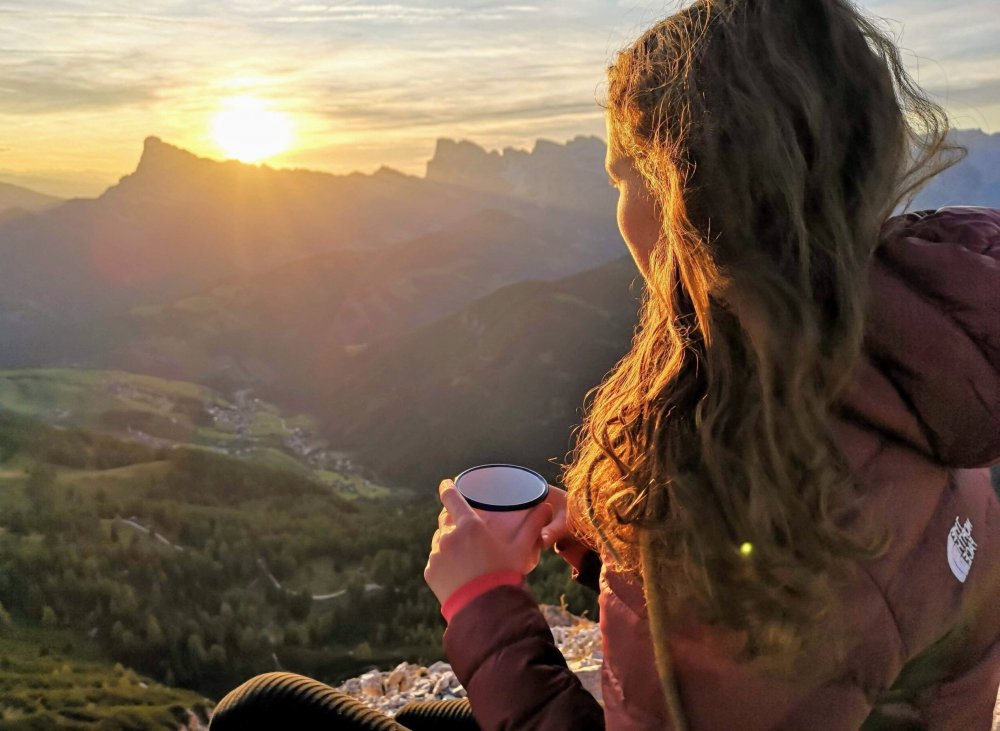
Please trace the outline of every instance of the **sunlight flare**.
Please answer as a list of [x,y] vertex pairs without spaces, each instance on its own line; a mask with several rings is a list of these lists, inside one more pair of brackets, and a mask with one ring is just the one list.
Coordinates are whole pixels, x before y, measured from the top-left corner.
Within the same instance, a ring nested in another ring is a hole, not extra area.
[[223,100],[221,104],[222,108],[212,117],[212,129],[215,142],[227,157],[250,163],[256,163],[285,151],[291,145],[293,137],[293,124],[289,115],[268,109],[266,101],[250,96],[239,96]]

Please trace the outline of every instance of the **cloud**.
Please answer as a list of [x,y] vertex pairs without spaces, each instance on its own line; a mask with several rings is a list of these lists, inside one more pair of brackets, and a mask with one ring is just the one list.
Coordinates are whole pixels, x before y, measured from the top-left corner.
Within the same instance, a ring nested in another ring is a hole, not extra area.
[[[21,0],[0,6],[0,18],[11,37],[0,63],[4,101],[20,113],[111,107],[148,102],[184,87],[207,86],[226,75],[251,75],[276,80],[312,99],[335,86],[339,93],[360,98],[374,89],[390,98],[395,88],[413,85],[424,90],[423,78],[438,77],[436,94],[443,99],[453,96],[452,87],[472,91],[478,85],[518,100],[543,77],[557,101],[567,84],[588,104],[610,56],[651,22],[685,4],[676,0],[555,0],[523,3],[488,0],[443,0],[313,2],[300,0],[221,0],[212,4],[190,0],[148,0],[139,13],[128,0],[106,0],[84,4],[71,0]],[[932,66],[948,61],[948,85],[963,89],[976,79],[967,66],[974,61],[1000,61],[995,39],[1000,33],[1000,22],[990,10],[996,0],[969,0],[951,7],[939,0],[871,0],[869,11],[896,19],[913,62],[931,71],[928,83],[941,86]]]
[[274,22],[295,23],[303,24],[308,23],[363,22],[420,24],[445,22],[454,20],[478,22],[504,20],[540,11],[537,6],[525,5],[501,5],[486,7],[470,7],[466,5],[432,6],[392,3],[377,4],[325,5],[312,4],[296,6],[281,14],[271,15],[269,19]]
[[481,126],[485,123],[528,122],[540,119],[553,119],[564,117],[592,116],[599,113],[597,106],[586,102],[569,101],[565,102],[542,102],[533,104],[529,102],[497,103],[470,108],[430,106],[420,107],[396,103],[382,103],[376,108],[363,108],[353,105],[333,106],[321,111],[350,128],[361,130],[397,130],[403,127],[447,127],[454,125]]
[[[439,134],[464,135],[488,147],[604,129],[598,101],[608,61],[653,22],[674,12],[687,0],[215,0],[147,0],[139,6],[132,0],[7,0],[0,4],[0,122],[16,123],[19,137],[4,140],[24,167],[32,156],[27,141],[33,133],[35,149],[51,155],[63,138],[67,147],[92,145],[87,164],[103,168],[128,158],[147,133],[207,148],[205,122],[223,96],[257,94],[302,121],[301,149],[323,149],[352,142],[372,152],[365,168],[419,158]],[[984,126],[1000,129],[1000,18],[993,0],[861,0],[871,13],[888,18],[892,34],[901,35],[904,60],[920,84],[949,104],[982,108]],[[38,165],[69,166],[69,158],[40,160]]]
[[134,80],[116,79],[111,75],[101,72],[109,65],[104,61],[81,63],[79,58],[56,58],[13,63],[0,61],[0,108],[6,114],[29,115],[79,110],[100,109],[140,105],[154,100],[161,84],[148,78]]
[[927,87],[927,90],[946,103],[953,103],[974,106],[983,106],[1000,105],[1000,78],[991,78],[961,86]]

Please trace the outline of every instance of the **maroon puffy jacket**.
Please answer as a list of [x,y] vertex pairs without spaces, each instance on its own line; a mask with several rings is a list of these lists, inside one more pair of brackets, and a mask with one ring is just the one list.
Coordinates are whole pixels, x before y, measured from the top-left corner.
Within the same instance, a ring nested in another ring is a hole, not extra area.
[[[1000,679],[1000,508],[986,467],[1000,459],[1000,209],[951,207],[902,215],[887,221],[871,270],[873,300],[863,362],[836,421],[839,441],[865,494],[863,509],[878,514],[895,533],[890,550],[878,560],[860,565],[845,602],[860,639],[840,674],[817,688],[783,684],[751,674],[729,657],[730,636],[715,627],[693,626],[670,635],[670,650],[683,710],[690,729],[798,729],[919,728],[988,731]],[[473,600],[453,617],[444,635],[444,648],[472,703],[473,712],[483,730],[669,729],[655,667],[642,588],[637,578],[601,568],[599,585],[604,652],[602,708],[567,668],[531,595],[523,587],[499,586]],[[578,579],[598,565],[595,553],[568,545],[563,552]]]

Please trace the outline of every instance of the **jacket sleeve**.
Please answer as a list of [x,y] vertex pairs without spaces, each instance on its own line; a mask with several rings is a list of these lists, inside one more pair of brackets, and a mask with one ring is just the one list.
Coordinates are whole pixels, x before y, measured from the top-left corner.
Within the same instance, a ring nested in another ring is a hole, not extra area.
[[920,429],[937,461],[959,469],[985,467],[1000,460],[1000,222],[1000,209],[972,206],[955,206],[900,215],[886,221],[875,259],[873,296],[880,305],[874,309],[866,344],[905,399],[907,408],[919,418]]
[[534,600],[524,587],[501,586],[477,597],[455,614],[445,631],[443,641],[445,652],[457,677],[466,689],[475,719],[482,730],[592,731],[604,728],[603,709],[569,668],[554,642],[552,634]]

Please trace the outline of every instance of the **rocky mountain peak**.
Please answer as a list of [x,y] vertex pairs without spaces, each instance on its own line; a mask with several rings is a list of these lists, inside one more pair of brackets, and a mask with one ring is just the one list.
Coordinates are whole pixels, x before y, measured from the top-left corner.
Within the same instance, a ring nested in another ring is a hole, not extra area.
[[599,137],[578,135],[564,144],[546,139],[537,139],[530,151],[507,147],[500,151],[488,151],[472,141],[443,138],[437,140],[434,154],[427,164],[426,179],[527,199],[540,205],[553,205],[584,208],[588,210],[607,208],[613,203],[604,179],[603,166],[605,143]]
[[168,143],[155,136],[145,137],[142,154],[135,173],[156,173],[173,172],[184,169],[196,164],[210,162],[205,158],[201,158],[189,151]]
[[489,151],[470,141],[439,138],[436,143],[434,155],[427,163],[425,177],[430,180],[472,187],[479,190],[498,193],[510,193],[510,184],[504,179],[505,161],[502,155],[496,151]]

